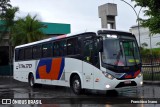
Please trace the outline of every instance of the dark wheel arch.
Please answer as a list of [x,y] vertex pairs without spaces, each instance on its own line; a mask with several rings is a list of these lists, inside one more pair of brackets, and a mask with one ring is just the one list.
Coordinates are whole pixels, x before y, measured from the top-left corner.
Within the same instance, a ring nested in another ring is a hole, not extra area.
[[36,85],[35,83],[35,79],[33,73],[29,73],[28,78],[28,82],[30,87],[35,87]]
[[75,73],[71,75],[70,82],[70,86],[73,92],[78,95],[82,94],[83,90],[82,87],[81,80],[78,74]]

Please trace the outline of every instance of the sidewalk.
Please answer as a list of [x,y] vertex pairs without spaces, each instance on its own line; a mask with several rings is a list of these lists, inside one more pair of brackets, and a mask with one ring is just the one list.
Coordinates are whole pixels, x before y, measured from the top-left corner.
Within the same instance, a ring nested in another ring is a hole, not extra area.
[[13,76],[1,76],[0,74],[0,78],[13,78]]

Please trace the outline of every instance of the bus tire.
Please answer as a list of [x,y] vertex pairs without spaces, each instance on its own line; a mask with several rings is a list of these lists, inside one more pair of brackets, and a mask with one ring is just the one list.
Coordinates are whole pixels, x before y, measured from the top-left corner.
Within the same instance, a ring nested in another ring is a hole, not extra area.
[[35,83],[33,74],[29,74],[29,79],[28,80],[30,88],[31,87],[35,87]]
[[78,95],[82,93],[81,82],[80,77],[77,75],[76,75],[72,78],[71,83],[71,88],[74,93]]

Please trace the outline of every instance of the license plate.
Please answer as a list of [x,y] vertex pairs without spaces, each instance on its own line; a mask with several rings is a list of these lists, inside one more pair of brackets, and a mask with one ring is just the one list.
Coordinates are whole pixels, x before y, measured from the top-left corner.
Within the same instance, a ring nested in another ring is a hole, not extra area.
[[124,81],[124,84],[131,84],[131,81]]

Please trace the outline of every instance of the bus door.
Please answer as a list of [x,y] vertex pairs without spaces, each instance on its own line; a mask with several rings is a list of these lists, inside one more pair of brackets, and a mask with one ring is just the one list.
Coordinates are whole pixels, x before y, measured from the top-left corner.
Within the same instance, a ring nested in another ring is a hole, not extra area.
[[84,80],[83,78],[84,87],[89,89],[93,89],[93,80],[94,74],[93,70],[94,72],[94,68],[93,65],[94,61],[93,54],[94,56],[93,45],[93,39],[86,39],[88,40],[84,40],[83,43],[83,76]]

